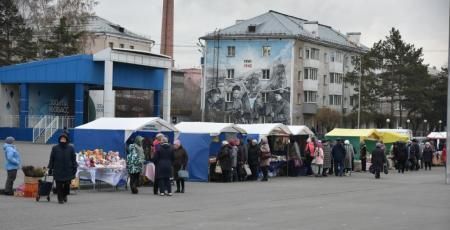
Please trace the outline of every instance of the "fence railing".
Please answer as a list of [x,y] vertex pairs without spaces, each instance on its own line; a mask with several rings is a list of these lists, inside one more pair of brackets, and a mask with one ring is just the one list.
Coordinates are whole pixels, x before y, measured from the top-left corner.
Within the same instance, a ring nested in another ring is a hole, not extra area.
[[[15,128],[20,127],[20,115],[8,115],[4,116],[0,116],[0,127],[11,127]],[[56,117],[59,119],[58,124],[58,129],[63,129],[64,127],[69,128],[73,128],[75,119],[74,116],[57,116],[47,115],[45,116],[52,117]],[[34,128],[44,117],[44,115],[30,115],[26,117],[24,127],[30,128]]]
[[45,129],[44,134],[44,138],[43,142],[46,143],[55,133],[59,128],[59,117],[53,117],[53,118],[46,128]]

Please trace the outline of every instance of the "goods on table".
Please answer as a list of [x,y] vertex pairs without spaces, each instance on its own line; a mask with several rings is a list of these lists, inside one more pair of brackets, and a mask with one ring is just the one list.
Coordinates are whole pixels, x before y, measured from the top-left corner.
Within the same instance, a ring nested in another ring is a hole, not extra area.
[[126,168],[126,161],[120,158],[119,153],[113,151],[105,152],[101,149],[96,149],[92,151],[88,150],[77,153],[77,160],[79,167],[90,168]]
[[45,175],[46,169],[47,168],[43,168],[37,167],[36,168],[33,166],[23,166],[22,169],[23,172],[26,177],[32,177],[41,178]]

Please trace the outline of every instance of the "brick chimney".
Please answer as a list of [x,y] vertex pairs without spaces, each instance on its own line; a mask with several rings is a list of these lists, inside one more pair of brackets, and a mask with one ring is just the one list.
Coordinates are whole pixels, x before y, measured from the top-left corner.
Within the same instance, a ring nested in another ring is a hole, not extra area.
[[163,0],[163,13],[161,35],[161,45],[160,52],[161,54],[169,56],[173,58],[173,49],[174,17],[174,0]]

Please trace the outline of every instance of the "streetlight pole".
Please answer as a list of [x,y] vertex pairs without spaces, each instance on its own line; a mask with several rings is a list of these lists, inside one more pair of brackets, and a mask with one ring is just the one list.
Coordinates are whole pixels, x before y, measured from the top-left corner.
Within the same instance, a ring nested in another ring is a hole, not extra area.
[[426,133],[425,133],[427,125],[427,121],[425,118],[423,121],[423,136],[426,136]]
[[389,123],[390,125],[390,120],[388,117],[386,120],[387,128],[389,129],[390,128]]
[[440,120],[438,121],[439,125],[439,131],[442,131],[442,120]]
[[362,57],[360,54],[359,58],[360,60],[359,77],[358,95],[358,108],[357,125],[358,129],[360,129],[360,125],[361,107],[361,93],[362,75]]
[[406,120],[407,124],[407,129],[409,129],[409,127],[410,119],[408,119]]

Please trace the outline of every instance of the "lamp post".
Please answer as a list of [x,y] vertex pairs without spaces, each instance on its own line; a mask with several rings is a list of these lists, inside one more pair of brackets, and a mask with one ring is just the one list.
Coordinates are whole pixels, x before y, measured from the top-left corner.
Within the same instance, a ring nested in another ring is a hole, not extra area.
[[425,130],[426,132],[427,123],[427,119],[424,119],[423,122],[424,123],[423,126],[423,136],[425,136],[426,135]]
[[408,119],[406,120],[407,124],[407,129],[409,129],[410,119]]
[[440,120],[438,121],[439,125],[439,131],[442,131],[442,120]]
[[389,123],[390,125],[390,120],[388,117],[386,120],[387,128],[389,129],[390,128]]

